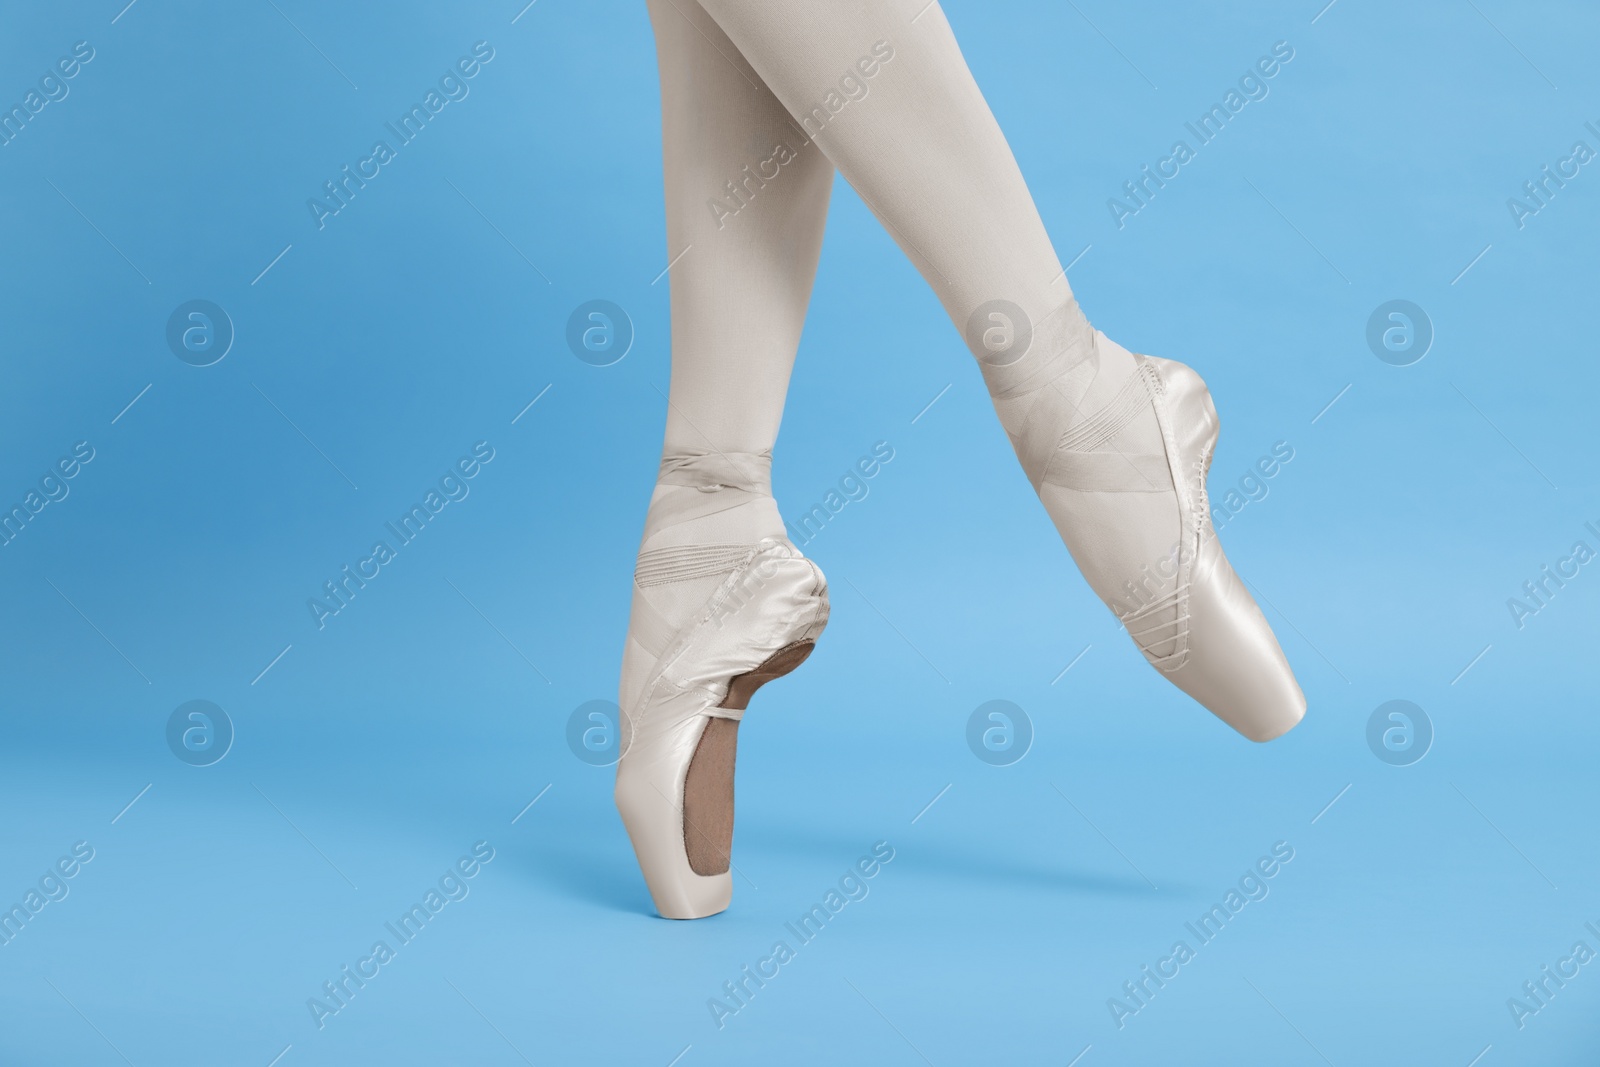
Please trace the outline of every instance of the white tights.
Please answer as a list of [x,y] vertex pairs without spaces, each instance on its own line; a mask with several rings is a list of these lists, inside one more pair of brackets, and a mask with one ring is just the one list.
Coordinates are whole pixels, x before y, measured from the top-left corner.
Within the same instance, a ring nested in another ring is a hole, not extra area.
[[[834,167],[838,168],[929,282],[957,328],[978,344],[968,322],[980,304],[1003,298],[1050,331],[1060,346],[1081,345],[1090,333],[1005,138],[976,85],[937,2],[918,13],[918,0],[649,0],[660,67],[668,259],[685,253],[671,270],[672,373],[665,453],[766,453],[775,440],[816,267]],[[1102,368],[1119,382],[1132,368]]]
[[[979,361],[998,413],[1058,528],[1068,537],[1077,503],[1042,482],[1056,438],[1025,430],[1032,413],[1069,407],[1088,430],[1104,422],[1117,452],[1159,454],[1163,444],[1151,410],[1124,411],[1136,362],[1123,348],[1094,342],[1013,156],[936,2],[917,12],[921,0],[648,0],[659,54],[671,313],[672,371],[662,470],[646,522],[640,573],[699,573],[690,565],[737,555],[732,547],[785,536],[767,475],[818,260],[834,167],[845,176],[926,279]],[[649,618],[665,634],[716,587],[715,566],[695,580],[639,587],[626,676],[649,659]],[[1131,462],[1114,457],[1115,474],[1139,476]],[[1121,535],[1109,527],[1088,536],[1103,543]]]
[[648,0],[659,53],[672,329],[672,376],[662,469],[646,521],[624,670],[624,708],[632,685],[756,544],[785,535],[770,489],[770,459],[816,268],[834,167],[842,173],[926,279],[971,349],[1023,468],[1091,587],[1120,616],[1148,660],[1174,683],[1254,740],[1274,738],[1298,722],[1306,702],[1268,624],[1214,540],[1203,486],[1220,423],[1200,376],[1178,362],[1134,355],[1090,327],[1079,308],[1009,147],[970,73],[938,3],[921,0]]

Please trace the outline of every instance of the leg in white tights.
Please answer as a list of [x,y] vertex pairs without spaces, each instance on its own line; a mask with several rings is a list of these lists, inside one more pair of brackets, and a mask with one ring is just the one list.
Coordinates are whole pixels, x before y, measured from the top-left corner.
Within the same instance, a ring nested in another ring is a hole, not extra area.
[[[1090,412],[1104,406],[1134,372],[1134,360],[1124,352],[1094,352],[1092,328],[1078,307],[1023,177],[937,3],[917,16],[921,0],[700,0],[783,103],[793,112],[918,267],[974,351],[994,392],[1023,392],[1045,385],[1062,366],[1081,365],[1064,390]],[[1032,333],[1030,358],[1007,371],[1009,353],[994,351],[1022,321]],[[1160,443],[1154,420],[1146,417],[1123,431],[1136,451],[1149,451]],[[997,397],[1001,419],[1015,438],[1029,406],[1022,396]],[[1017,322],[989,318],[987,305],[1007,301],[1021,312]],[[862,75],[861,59],[890,55],[870,78]]]
[[[700,0],[769,86],[861,196],[929,282],[959,329],[981,303],[999,297],[1012,300],[1036,323],[1071,299],[1071,290],[1007,142],[986,103],[937,4],[911,23],[923,0]],[[1085,340],[1090,328],[1077,314],[1065,333]]]
[[[670,273],[672,361],[661,477],[652,499],[640,555],[649,577],[677,556],[710,553],[706,546],[726,546],[725,557],[766,537],[783,538],[783,523],[771,496],[768,470],[819,255],[834,169],[814,145],[801,149],[788,113],[719,28],[693,0],[649,0],[661,78],[663,160],[668,260],[680,256]],[[636,598],[635,613],[654,610],[673,628],[704,601],[719,580],[714,571],[693,580],[645,584]],[[770,179],[760,172],[779,144],[798,150]],[[640,659],[658,652],[637,646],[642,627],[633,626],[626,654]],[[631,661],[624,666],[623,707],[637,694],[626,691],[628,680],[643,676]],[[730,197],[730,182],[742,200]]]
[[[649,0],[660,68],[667,260],[683,254],[670,271],[672,377],[665,443],[666,454],[769,451],[775,441],[820,251],[834,168],[816,146],[801,147],[793,120],[717,25],[693,0]],[[769,163],[780,144],[793,147],[795,158]]]
[[1290,729],[1304,712],[1304,699],[1266,621],[1222,554],[1211,528],[1204,484],[1219,426],[1204,382],[1183,364],[1132,354],[1091,328],[1076,304],[1013,156],[969,71],[939,4],[908,0],[699,0],[775,94],[807,129],[921,271],[970,345],[1023,467],[1090,585],[1123,621],[1149,662],[1246,736],[1262,741]]
[[827,617],[822,574],[790,545],[770,489],[770,462],[819,254],[834,170],[824,155],[795,132],[793,121],[725,34],[693,0],[649,0],[661,79],[663,156],[671,303],[672,371],[663,458],[640,549],[619,691],[627,748],[619,767],[616,797],[659,912],[685,919],[721,911],[731,893],[730,860],[736,727],[753,688],[803,661]]

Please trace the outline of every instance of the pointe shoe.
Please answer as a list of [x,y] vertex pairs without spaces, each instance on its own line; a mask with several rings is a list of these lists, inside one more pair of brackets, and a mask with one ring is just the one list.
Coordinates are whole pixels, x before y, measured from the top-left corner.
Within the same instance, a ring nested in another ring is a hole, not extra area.
[[[731,851],[737,727],[753,693],[767,682],[790,672],[806,659],[829,618],[827,588],[822,572],[783,536],[767,536],[751,544],[684,544],[641,552],[635,580],[634,608],[621,687],[623,753],[619,761],[614,797],[657,911],[665,918],[693,920],[727,909],[732,896]],[[651,592],[676,584],[695,601],[708,586],[711,592],[675,626],[647,598]]]
[[691,623],[676,633],[647,676],[637,697],[624,710],[624,754],[619,762],[615,798],[657,910],[665,918],[692,919],[722,912],[731,902],[730,855],[733,825],[733,777],[737,728],[752,694],[762,685],[795,669],[809,654],[828,617],[827,585],[819,569],[786,542],[768,539],[746,553]]
[[[1096,330],[1094,358],[1131,359],[1135,369],[1113,396],[1087,416],[1063,396],[1035,404],[1017,444],[1017,452],[1090,586],[1117,615],[1147,660],[1172,682],[1244,736],[1260,743],[1280,736],[1301,721],[1306,707],[1304,696],[1268,622],[1226,558],[1212,525],[1205,483],[1221,425],[1208,391],[1198,374],[1180,362],[1129,353]],[[1149,448],[1148,420],[1142,446],[1128,447],[1124,432],[1149,411],[1159,429],[1159,451]]]

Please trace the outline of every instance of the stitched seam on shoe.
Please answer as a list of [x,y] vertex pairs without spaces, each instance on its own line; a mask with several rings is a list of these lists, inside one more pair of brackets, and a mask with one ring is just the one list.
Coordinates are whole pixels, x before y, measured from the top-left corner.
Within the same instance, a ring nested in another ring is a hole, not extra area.
[[1109,402],[1097,412],[1068,428],[1057,442],[1058,451],[1091,451],[1114,436],[1151,404],[1152,395],[1150,378],[1154,372],[1149,363],[1142,363],[1128,378]]
[[635,570],[635,581],[642,588],[719,575],[733,570],[749,555],[752,546],[735,544],[712,544],[687,546],[650,550],[640,553]]
[[[809,564],[817,578],[819,587],[814,595],[826,606],[826,582],[819,568],[785,540],[767,538],[753,545],[732,546],[740,549],[742,554],[738,563],[692,618],[682,626],[674,640],[657,660],[635,705],[635,731],[643,729],[648,710],[653,706],[656,693],[668,682],[667,673],[682,655],[697,628],[710,622],[722,605],[740,584],[744,576],[760,556],[782,546],[784,550],[777,552],[782,559],[797,558]],[[711,690],[702,686],[693,688],[714,702],[724,699]],[[807,628],[817,625],[814,618]],[[815,604],[810,609],[821,611]]]
[[[657,659],[636,702],[634,713],[634,732],[644,729],[648,711],[654,706],[656,695],[664,685],[670,684],[666,674],[683,653],[695,630],[709,621],[743,571],[759,553],[761,546],[745,546],[746,552],[742,565],[736,566],[690,620],[680,627],[670,644]],[[706,693],[708,699],[715,699],[714,694]]]
[[[1167,384],[1153,361],[1141,357],[1140,368],[1148,373],[1146,380],[1152,395],[1152,405],[1156,414],[1180,512],[1179,535],[1186,538],[1190,535],[1189,523],[1184,522],[1182,514],[1185,507],[1193,508],[1194,504],[1181,465],[1176,432],[1170,423],[1164,401],[1168,393]],[[1176,671],[1186,662],[1189,649],[1188,600],[1192,576],[1200,544],[1197,529],[1193,541],[1194,547],[1186,561],[1180,553],[1176,587],[1173,592],[1176,617],[1172,622],[1175,632],[1172,638],[1175,650],[1165,655],[1155,655],[1140,647],[1152,665],[1165,672]]]

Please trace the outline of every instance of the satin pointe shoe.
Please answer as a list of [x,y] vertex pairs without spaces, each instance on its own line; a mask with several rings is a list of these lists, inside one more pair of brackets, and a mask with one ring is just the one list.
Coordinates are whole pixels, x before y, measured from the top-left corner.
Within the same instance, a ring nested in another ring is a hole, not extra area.
[[623,751],[619,763],[614,797],[657,911],[665,918],[697,919],[726,910],[732,897],[731,852],[737,729],[754,691],[791,671],[808,657],[829,616],[827,589],[821,570],[788,542],[767,488],[765,465],[769,457],[735,453],[674,460],[665,464],[635,571],[634,598],[620,688]]
[[[1087,344],[1029,368],[984,368],[994,393],[997,378],[1025,414],[1012,438],[1020,461],[1088,583],[1118,617],[1147,660],[1169,680],[1245,737],[1263,743],[1295,727],[1305,713],[1306,700],[1268,622],[1225,556],[1212,525],[1205,483],[1221,426],[1210,395],[1199,374],[1180,362],[1130,353],[1096,330]],[[1133,369],[1114,385],[1100,380],[1101,365],[1127,368]]]

